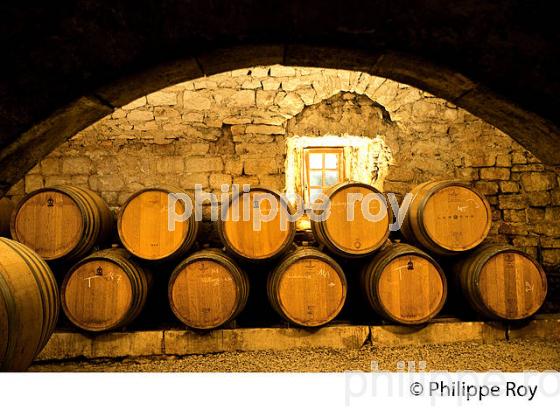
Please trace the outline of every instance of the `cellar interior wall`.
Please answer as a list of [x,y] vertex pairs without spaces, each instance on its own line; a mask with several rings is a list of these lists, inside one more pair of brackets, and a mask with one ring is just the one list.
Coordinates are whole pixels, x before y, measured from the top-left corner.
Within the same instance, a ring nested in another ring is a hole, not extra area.
[[545,166],[538,159],[501,131],[448,102],[410,86],[360,72],[328,69],[270,66],[236,70],[177,84],[140,98],[121,108],[77,134],[46,157],[9,191],[8,196],[18,200],[35,189],[60,184],[72,184],[89,188],[99,193],[115,211],[135,191],[145,187],[164,184],[173,185],[192,191],[195,184],[201,184],[204,190],[218,192],[222,184],[259,184],[283,191],[286,186],[287,139],[297,137],[352,136],[381,140],[377,166],[384,172],[372,172],[371,182],[386,191],[403,195],[416,185],[432,179],[455,178],[469,181],[486,195],[492,206],[494,222],[489,241],[506,241],[522,248],[543,263],[548,272],[556,272],[560,263],[560,176],[558,167]]

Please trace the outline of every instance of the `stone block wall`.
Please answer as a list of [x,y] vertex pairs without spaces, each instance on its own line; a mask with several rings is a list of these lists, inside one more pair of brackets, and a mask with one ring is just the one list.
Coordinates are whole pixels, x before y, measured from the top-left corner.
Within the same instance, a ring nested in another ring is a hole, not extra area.
[[406,193],[415,185],[434,178],[458,178],[470,181],[486,195],[493,207],[495,220],[490,240],[511,242],[538,257],[550,271],[560,266],[560,169],[545,166],[504,133],[450,103],[410,86],[363,73],[338,70],[272,66],[237,70],[175,85],[135,100],[78,134],[54,151],[12,188],[8,195],[17,200],[37,188],[59,184],[74,184],[98,191],[112,207],[117,208],[135,191],[147,186],[169,184],[191,190],[198,182],[207,190],[218,190],[222,184],[239,183],[259,184],[283,190],[285,186],[286,139],[295,136],[351,135],[382,139],[387,148],[384,158],[386,171],[378,182],[386,192]]

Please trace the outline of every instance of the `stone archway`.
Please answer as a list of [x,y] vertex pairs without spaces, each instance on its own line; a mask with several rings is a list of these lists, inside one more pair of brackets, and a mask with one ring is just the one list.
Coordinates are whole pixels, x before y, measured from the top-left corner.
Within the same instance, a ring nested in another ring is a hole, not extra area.
[[[117,208],[135,191],[151,185],[166,184],[192,190],[195,184],[201,184],[203,189],[220,190],[223,184],[261,184],[280,190],[299,192],[302,185],[290,177],[297,168],[290,165],[289,157],[302,159],[301,149],[333,147],[343,147],[344,177],[375,184],[384,191],[402,196],[416,185],[431,179],[457,178],[470,181],[487,196],[495,211],[492,238],[499,241],[508,241],[535,255],[541,246],[544,265],[556,265],[560,259],[558,248],[559,225],[554,222],[559,209],[558,170],[546,166],[503,132],[445,100],[411,86],[361,72],[332,69],[317,69],[276,65],[234,70],[177,84],[133,100],[77,134],[46,157],[9,191],[9,196],[17,200],[27,193],[44,186],[71,184],[89,188],[99,193],[110,206]],[[291,150],[289,141],[297,139],[296,151]],[[364,166],[363,160],[367,161],[372,167]]]
[[217,50],[192,58],[156,67],[122,79],[100,88],[91,94],[83,96],[34,125],[3,148],[0,154],[0,190],[4,191],[18,180],[42,158],[56,147],[79,131],[110,113],[115,109],[141,96],[176,83],[229,70],[258,65],[279,64],[297,66],[313,66],[354,70],[388,78],[420,88],[463,108],[505,132],[547,164],[560,164],[560,151],[557,147],[560,131],[554,123],[534,113],[527,111],[458,73],[416,58],[395,53],[371,54],[354,50],[310,47],[304,46],[252,46]]

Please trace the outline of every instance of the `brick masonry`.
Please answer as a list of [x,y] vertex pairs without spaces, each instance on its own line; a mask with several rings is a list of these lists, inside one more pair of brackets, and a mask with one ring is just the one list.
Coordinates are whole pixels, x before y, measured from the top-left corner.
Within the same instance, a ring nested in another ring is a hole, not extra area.
[[415,185],[434,178],[458,178],[470,181],[486,195],[494,210],[494,222],[490,240],[509,242],[538,257],[550,272],[557,271],[560,261],[560,168],[547,167],[504,133],[452,104],[413,87],[363,73],[338,70],[273,66],[236,70],[175,85],[133,101],[76,135],[49,155],[12,188],[8,195],[16,199],[40,187],[64,183],[87,187],[99,192],[114,209],[122,204],[131,193],[146,186],[171,184],[190,190],[198,182],[206,189],[216,190],[224,183],[246,183],[266,185],[281,190],[285,187],[286,139],[292,136],[351,135],[383,138],[392,156],[382,185],[385,191],[403,194]]

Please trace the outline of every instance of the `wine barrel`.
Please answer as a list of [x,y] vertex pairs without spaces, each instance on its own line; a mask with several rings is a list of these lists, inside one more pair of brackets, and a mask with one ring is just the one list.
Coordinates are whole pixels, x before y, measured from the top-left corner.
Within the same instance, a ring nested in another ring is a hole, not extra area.
[[35,357],[43,348],[53,333],[59,312],[59,295],[57,286],[54,276],[45,261],[36,253],[24,245],[6,238],[0,238],[0,371],[22,371],[28,368]]
[[[170,230],[168,224],[168,206],[172,204],[170,194],[188,195],[185,191],[179,188],[159,186],[142,189],[129,197],[119,212],[117,226],[119,237],[124,247],[135,256],[144,260],[157,261],[175,259],[185,254],[193,245],[197,237],[199,226],[194,211],[183,221],[175,221],[174,230]],[[180,198],[175,203],[175,213],[182,216],[185,211],[185,203]]]
[[[291,247],[295,233],[295,224],[290,217],[291,211],[289,206],[279,192],[261,187],[252,187],[249,192],[239,192],[231,196],[228,202],[223,205],[218,224],[218,231],[221,239],[227,250],[247,260],[263,260],[272,258],[284,253]],[[274,217],[268,220],[269,211]],[[258,214],[255,210],[259,210]]]
[[492,218],[490,205],[483,195],[464,182],[447,180],[443,181],[427,182],[416,187],[411,191],[415,196],[404,219],[401,231],[407,240],[431,252],[442,255],[452,255],[472,249],[481,243],[487,236],[491,226]]
[[152,277],[149,271],[137,264],[132,258],[131,254],[121,248],[113,248],[96,252],[78,262],[69,271],[65,277],[61,289],[62,307],[67,317],[74,325],[83,330],[91,332],[101,332],[121,328],[131,323],[138,317],[144,307],[152,281]]
[[11,225],[12,238],[30,247],[46,260],[51,261],[63,259],[68,260],[75,260],[84,256],[97,246],[105,245],[110,239],[113,222],[113,218],[110,210],[100,196],[88,189],[65,185],[39,189],[25,196],[18,204],[12,216]]
[[3,197],[4,198],[0,198],[0,236],[8,236],[10,233],[10,220],[14,207],[13,202],[7,198]]
[[249,292],[249,280],[245,273],[238,267],[234,261],[223,252],[215,249],[206,249],[194,253],[184,260],[175,268],[169,281],[168,294],[170,306],[176,317],[186,325],[192,328],[204,330],[216,328],[234,319],[245,307]]
[[267,292],[269,300],[274,309],[285,319],[297,325],[308,327],[315,327],[323,325],[334,319],[340,312],[345,302],[347,290],[346,278],[342,269],[334,260],[327,255],[313,248],[302,247],[289,254],[283,259],[269,276],[267,286]]
[[453,269],[456,281],[466,299],[474,310],[482,316],[490,319],[517,320],[528,318],[537,312],[544,302],[547,290],[547,282],[546,275],[541,266],[529,255],[509,245],[486,245],[476,250],[454,265]]
[[379,315],[385,319],[405,325],[417,325],[427,322],[439,313],[445,303],[447,292],[447,283],[444,273],[438,264],[428,255],[419,249],[405,244],[393,244],[380,251],[362,271],[361,280],[361,288],[369,305]]
[[316,240],[337,255],[350,258],[363,257],[371,254],[380,248],[385,242],[389,236],[390,214],[386,200],[378,190],[367,184],[355,182],[343,182],[332,187],[325,193],[330,199],[324,210],[329,216],[323,221],[311,221],[312,232]]

